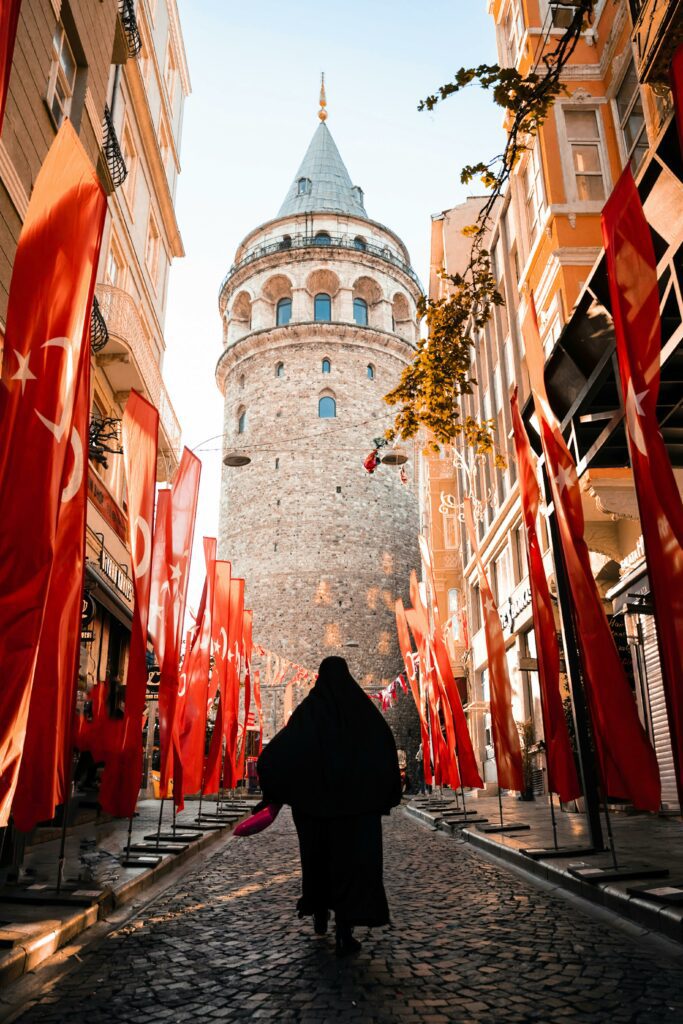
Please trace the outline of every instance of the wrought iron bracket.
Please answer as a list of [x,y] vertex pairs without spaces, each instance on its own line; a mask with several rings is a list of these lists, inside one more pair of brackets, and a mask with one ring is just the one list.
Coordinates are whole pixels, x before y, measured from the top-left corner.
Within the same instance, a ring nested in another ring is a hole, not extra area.
[[105,104],[103,122],[103,150],[114,189],[120,187],[126,179],[128,172],[120,147],[109,106]]
[[126,37],[128,45],[128,51],[129,57],[133,58],[137,57],[141,50],[142,46],[142,41],[139,30],[135,12],[133,0],[119,0],[119,13]]
[[91,313],[90,336],[91,351],[95,354],[99,353],[106,345],[109,339],[108,328],[100,307],[97,297],[94,295]]
[[113,417],[93,417],[90,422],[89,429],[89,459],[108,469],[107,454],[123,454],[120,439],[120,428],[121,420]]

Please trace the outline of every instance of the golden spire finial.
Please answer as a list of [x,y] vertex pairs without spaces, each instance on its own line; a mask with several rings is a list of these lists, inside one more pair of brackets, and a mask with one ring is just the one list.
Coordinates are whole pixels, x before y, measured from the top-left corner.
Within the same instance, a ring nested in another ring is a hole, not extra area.
[[321,75],[320,101],[320,109],[318,113],[319,120],[324,123],[328,116],[326,109],[326,98],[324,76],[324,71]]

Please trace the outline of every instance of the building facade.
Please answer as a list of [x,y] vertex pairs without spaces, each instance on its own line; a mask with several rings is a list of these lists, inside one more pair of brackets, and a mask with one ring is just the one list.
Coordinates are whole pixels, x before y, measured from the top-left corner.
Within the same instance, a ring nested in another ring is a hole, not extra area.
[[[420,288],[404,245],[393,231],[367,217],[362,190],[353,185],[326,124],[324,107],[319,125],[277,217],[254,230],[242,242],[220,292],[219,306],[223,324],[223,350],[217,365],[217,383],[225,398],[224,457],[218,551],[246,581],[246,604],[253,608],[256,643],[284,658],[314,671],[325,655],[343,655],[363,687],[378,689],[402,670],[394,623],[394,598],[407,595],[410,570],[417,566],[418,503],[411,474],[386,465],[370,476],[361,464],[373,438],[382,435],[391,418],[382,396],[397,383],[401,370],[411,358],[417,334],[415,311]],[[274,703],[266,714],[266,737],[282,722]]]
[[[632,616],[635,604],[617,600],[628,574],[642,567],[640,529],[625,437],[602,248],[600,212],[623,168],[630,163],[640,187],[648,220],[660,239],[665,349],[673,358],[680,345],[680,302],[672,269],[680,243],[681,176],[680,159],[667,80],[668,60],[682,31],[680,5],[597,1],[592,25],[584,33],[562,77],[565,89],[531,147],[516,168],[497,214],[488,244],[505,306],[496,309],[486,329],[473,339],[473,374],[479,385],[463,402],[463,413],[496,422],[496,452],[507,459],[507,470],[495,469],[492,458],[474,459],[464,449],[445,458],[452,471],[452,498],[442,504],[457,560],[463,583],[462,604],[467,610],[470,645],[466,657],[470,725],[486,780],[494,784],[496,776],[488,707],[488,672],[477,572],[459,512],[463,495],[471,494],[479,504],[478,540],[504,625],[516,722],[532,721],[536,743],[544,738],[524,538],[512,440],[509,395],[515,385],[528,414],[529,389],[520,325],[530,294],[534,295],[545,352],[548,392],[578,465],[592,566],[644,723],[654,743],[662,775],[664,808],[677,804],[652,615]],[[563,31],[571,5],[535,0],[498,0],[487,3],[495,25],[500,63],[527,72]],[[432,259],[436,264],[447,246],[438,234],[447,233],[457,253],[458,208],[433,220]],[[548,527],[543,514],[538,527],[552,593],[558,591]],[[669,398],[663,411],[674,465],[680,461]],[[535,748],[535,789],[545,790],[543,750]],[[567,697],[567,676],[561,679]]]
[[96,4],[79,0],[23,0],[0,148],[0,215],[2,219],[2,263],[0,267],[0,316],[4,317],[14,253],[34,179],[64,117],[70,117],[109,197],[96,286],[97,305],[92,324],[92,399],[86,542],[86,582],[79,679],[79,705],[82,711],[95,684],[108,687],[107,713],[116,714],[125,692],[133,593],[123,463],[120,453],[120,422],[130,390],[135,388],[159,408],[160,416],[158,480],[169,482],[177,465],[181,431],[162,377],[165,308],[170,263],[184,253],[174,209],[183,106],[190,87],[176,0],[109,0]]

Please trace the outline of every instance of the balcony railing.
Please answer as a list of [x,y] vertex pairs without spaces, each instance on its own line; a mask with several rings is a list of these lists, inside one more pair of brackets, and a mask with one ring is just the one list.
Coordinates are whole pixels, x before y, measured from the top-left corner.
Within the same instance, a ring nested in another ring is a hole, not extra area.
[[633,39],[638,77],[641,82],[649,85],[657,90],[669,88],[669,68],[674,51],[683,40],[683,0],[629,0],[633,22]]
[[158,362],[143,327],[142,321],[132,297],[121,289],[105,285],[98,285],[97,290],[100,307],[107,322],[110,338],[114,336],[120,338],[131,351],[138,366],[150,399],[159,411],[160,421],[172,449],[177,452],[180,445],[181,429],[160,372]]
[[142,42],[138,27],[133,0],[119,0],[119,13],[126,37],[128,45],[128,51],[129,57],[134,58],[139,54],[142,47]]
[[128,172],[125,161],[122,154],[109,107],[105,104],[103,122],[103,140],[102,147],[114,188],[120,187],[126,179]]
[[327,236],[322,243],[317,236],[295,235],[282,237],[273,241],[255,246],[237,263],[233,264],[222,282],[219,293],[219,300],[232,277],[247,265],[274,253],[287,252],[309,248],[315,248],[323,250],[333,248],[349,250],[378,257],[396,267],[412,279],[421,291],[423,289],[417,275],[412,268],[389,248],[363,241],[362,246],[354,237],[344,236]]
[[101,351],[106,345],[109,339],[107,326],[101,311],[97,296],[93,296],[93,303],[91,313],[90,333],[91,351],[96,354]]

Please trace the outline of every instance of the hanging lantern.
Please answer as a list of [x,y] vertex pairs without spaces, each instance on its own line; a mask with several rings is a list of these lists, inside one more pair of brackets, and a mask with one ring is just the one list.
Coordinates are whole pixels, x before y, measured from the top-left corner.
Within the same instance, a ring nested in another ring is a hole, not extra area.
[[223,464],[229,467],[242,467],[251,463],[251,458],[242,451],[228,451],[223,459]]
[[408,457],[403,448],[395,444],[381,459],[382,463],[387,465],[400,466],[404,465],[408,461]]

